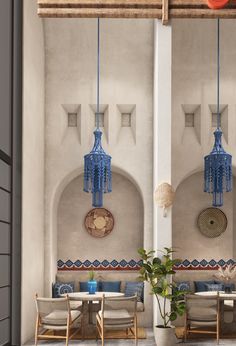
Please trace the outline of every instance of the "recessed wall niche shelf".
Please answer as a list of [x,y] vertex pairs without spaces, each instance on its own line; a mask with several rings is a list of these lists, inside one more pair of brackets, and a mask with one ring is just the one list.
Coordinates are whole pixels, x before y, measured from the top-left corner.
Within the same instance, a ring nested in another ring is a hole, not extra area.
[[126,144],[136,143],[136,105],[132,104],[117,104],[118,116],[119,118],[118,123],[120,123],[120,128],[118,134],[118,141],[125,141],[128,143]]
[[[228,142],[228,105],[224,104],[221,104],[220,107],[220,126],[222,129],[223,133],[223,137],[225,140],[227,144]],[[212,133],[217,126],[217,105],[213,104],[211,104],[210,103],[209,108],[211,119],[211,127],[210,135],[212,138]]]
[[189,140],[188,136],[193,136],[197,141],[200,145],[201,143],[201,108],[200,104],[182,104],[182,109],[184,117],[184,123],[183,142],[184,142]]
[[62,104],[62,107],[64,111],[63,124],[64,129],[63,130],[62,142],[67,138],[67,134],[70,137],[73,132],[77,138],[79,142],[80,145],[81,143],[81,105],[79,104]]
[[77,127],[77,113],[68,113],[68,127]]
[[[100,109],[99,114],[99,127],[103,128],[103,139],[105,139],[109,144],[109,108],[108,104],[100,104],[99,109]],[[90,104],[90,107],[92,119],[92,129],[96,128],[95,127],[96,117],[96,113],[97,105],[95,104]]]

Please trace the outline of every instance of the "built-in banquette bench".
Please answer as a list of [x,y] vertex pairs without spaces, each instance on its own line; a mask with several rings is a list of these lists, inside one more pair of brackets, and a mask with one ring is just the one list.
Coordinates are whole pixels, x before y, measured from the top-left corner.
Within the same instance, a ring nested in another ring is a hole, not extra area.
[[[130,282],[139,282],[138,277],[139,273],[137,271],[133,272],[119,271],[96,271],[95,275],[98,282],[98,286],[101,287],[101,283],[120,282],[120,292],[125,293],[126,288],[126,284]],[[152,325],[153,314],[152,309],[153,303],[153,298],[150,294],[150,290],[147,284],[145,283],[141,301],[139,301],[137,306],[138,314],[138,325],[141,327],[151,327]],[[73,283],[74,291],[79,292],[83,284],[88,281],[88,271],[73,271],[59,271],[56,276],[56,282],[61,283]],[[106,283],[104,287],[107,287]],[[105,290],[109,290],[109,287]]]

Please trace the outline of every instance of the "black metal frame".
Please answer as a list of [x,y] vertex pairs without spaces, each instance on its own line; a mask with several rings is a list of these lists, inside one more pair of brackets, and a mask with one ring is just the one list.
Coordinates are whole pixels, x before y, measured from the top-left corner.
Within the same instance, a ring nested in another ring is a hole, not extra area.
[[23,14],[23,0],[9,0],[11,8],[11,15],[9,19],[11,27],[11,65],[10,72],[11,88],[9,97],[10,101],[11,132],[10,133],[10,156],[0,149],[0,159],[7,164],[10,168],[11,181],[9,190],[3,187],[0,187],[3,191],[10,194],[10,218],[9,222],[5,220],[0,220],[0,222],[10,225],[10,253],[5,255],[10,256],[10,285],[0,287],[10,287],[10,316],[6,317],[10,319],[10,340],[6,345],[18,346],[21,342],[21,254],[21,181],[22,141],[22,36]]

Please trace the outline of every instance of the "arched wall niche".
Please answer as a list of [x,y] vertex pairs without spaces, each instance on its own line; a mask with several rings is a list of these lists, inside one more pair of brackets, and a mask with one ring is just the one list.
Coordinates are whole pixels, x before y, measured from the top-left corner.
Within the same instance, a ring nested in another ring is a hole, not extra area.
[[[58,255],[57,250],[58,246],[57,239],[57,220],[58,206],[63,192],[68,185],[77,177],[82,175],[83,171],[83,167],[79,167],[68,173],[63,176],[55,187],[51,197],[48,210],[46,210],[46,219],[49,221],[46,225],[45,252],[45,294],[50,295],[51,287],[51,283],[55,280],[55,276],[57,271],[57,263]],[[112,166],[112,171],[122,176],[132,184],[140,197],[142,207],[143,217],[143,223],[145,224],[145,208],[143,198],[143,193],[141,188],[139,184],[135,178],[129,173],[117,165]],[[145,238],[145,225],[144,229],[142,236]],[[146,240],[144,239],[142,245],[146,246],[145,245]],[[149,239],[149,232],[146,236],[146,239]],[[90,200],[91,202],[91,195],[89,195]]]
[[58,260],[67,261],[69,258],[73,263],[78,259],[83,262],[87,260],[92,261],[97,260],[101,262],[104,260],[111,262],[114,260],[121,261],[122,259],[129,260],[133,259],[138,260],[137,249],[143,245],[143,223],[144,215],[142,197],[134,184],[124,175],[113,170],[113,192],[104,196],[104,208],[108,209],[113,215],[115,222],[113,230],[110,234],[103,238],[94,238],[87,232],[84,223],[84,219],[88,211],[92,209],[91,202],[91,194],[87,194],[83,192],[83,174],[80,174],[67,184],[62,193],[58,204],[57,213],[57,248]]
[[[220,237],[214,238],[208,238],[201,234],[197,226],[197,218],[200,212],[204,209],[212,206],[212,196],[203,191],[204,177],[204,172],[202,171],[188,173],[186,176],[177,187],[172,213],[172,232],[173,246],[177,249],[178,253],[176,254],[177,258],[180,252],[182,260],[186,259],[190,261],[195,259],[199,260],[206,259],[207,261],[213,259],[217,260],[234,258],[236,251],[236,242],[235,227],[234,227],[236,220],[235,216],[236,210],[236,191],[224,194],[224,204],[220,209],[227,215],[228,225],[226,230]],[[234,175],[234,186],[236,186],[236,179]],[[234,174],[236,171],[235,167],[233,167]]]

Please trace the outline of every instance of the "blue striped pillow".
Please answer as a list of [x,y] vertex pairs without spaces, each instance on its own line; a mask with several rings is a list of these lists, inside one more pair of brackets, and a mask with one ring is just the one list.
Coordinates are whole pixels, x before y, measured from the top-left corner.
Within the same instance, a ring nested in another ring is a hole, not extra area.
[[143,302],[143,298],[144,284],[143,282],[126,282],[125,285],[125,295],[126,297],[135,296],[133,295],[137,294],[137,298],[138,302]]

